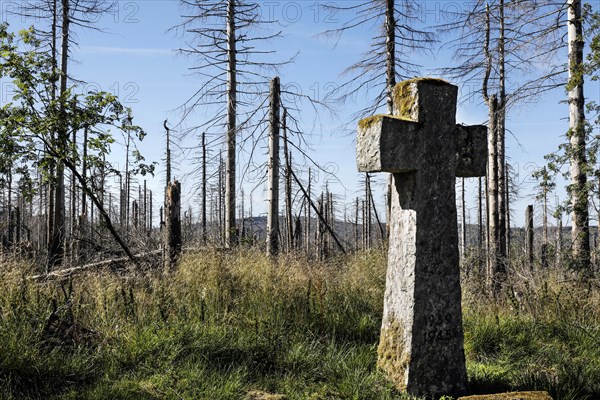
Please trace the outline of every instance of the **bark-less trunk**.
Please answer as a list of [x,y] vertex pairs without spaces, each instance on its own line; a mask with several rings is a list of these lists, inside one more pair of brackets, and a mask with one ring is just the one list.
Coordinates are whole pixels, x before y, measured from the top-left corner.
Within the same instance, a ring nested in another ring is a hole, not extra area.
[[498,47],[499,81],[499,98],[497,114],[497,132],[496,143],[497,149],[496,153],[498,170],[497,175],[497,180],[498,193],[497,197],[498,217],[498,238],[499,242],[498,251],[498,256],[501,264],[506,264],[507,260],[507,245],[506,212],[507,214],[505,191],[506,191],[505,146],[505,138],[506,106],[507,99],[505,85],[506,76],[505,71],[505,31],[504,0],[500,0],[499,7],[499,15],[500,31]]
[[[480,176],[478,179],[478,251],[480,260],[483,252],[483,240],[484,236],[483,217],[483,208],[482,179]],[[481,263],[480,268],[481,270]]]
[[206,164],[207,162],[206,157],[207,153],[206,148],[206,134],[204,131],[202,134],[202,180],[201,185],[202,207],[201,213],[202,217],[202,240],[203,244],[206,244],[207,238],[207,177]]
[[461,251],[462,261],[464,262],[466,258],[467,246],[467,237],[466,216],[465,185],[465,178],[461,178],[461,219],[462,217],[461,226]]
[[497,164],[496,149],[497,117],[497,96],[491,95],[489,102],[489,114],[488,143],[488,172],[487,170],[488,188],[488,225],[489,229],[488,236],[488,260],[487,285],[491,295],[495,295],[499,289],[499,280],[500,264],[498,255],[499,235],[498,224],[499,220],[497,203],[498,195]]
[[[393,89],[396,83],[395,52],[395,43],[396,39],[395,34],[396,25],[395,16],[395,0],[386,0],[386,19],[385,23],[386,39],[386,79],[387,101],[387,111],[389,115],[392,115],[394,111],[393,96]],[[388,179],[386,203],[386,237],[389,237],[389,233],[391,204],[392,176],[390,173]]]
[[[169,129],[167,124],[167,120],[165,120],[163,124],[164,128],[166,132],[166,181],[165,185],[168,186],[171,181],[171,162],[170,139],[170,129]],[[128,139],[128,143],[127,147],[129,147],[129,136]]]
[[[310,202],[312,190],[312,176],[311,167],[308,170],[308,180],[307,189],[305,194],[306,198],[306,211],[305,215],[306,221],[306,230],[305,234],[306,238],[306,249],[307,257],[310,257],[311,253],[311,209]],[[293,171],[290,170],[290,174],[293,175]]]
[[236,186],[236,112],[237,108],[236,55],[236,34],[235,11],[235,0],[229,0],[227,12],[227,48],[228,60],[227,79],[228,83],[227,96],[228,100],[227,111],[227,153],[225,201],[225,241],[227,247],[233,247],[237,240],[235,219],[236,203]]
[[[129,231],[130,223],[130,211],[131,183],[129,165],[129,160],[131,136],[129,132],[127,132],[126,152],[125,165],[125,182],[124,203],[125,211],[124,209],[125,227],[127,232]],[[169,162],[167,162],[167,174],[170,171]],[[171,179],[169,175],[167,179]],[[167,180],[167,184],[169,183]]]
[[563,241],[562,229],[563,231],[562,219],[562,215],[559,215],[557,219],[557,225],[556,246],[556,263],[559,267],[562,261],[562,255],[563,249],[562,245]]
[[505,188],[504,192],[505,204],[505,219],[506,241],[506,260],[510,260],[511,252],[511,226],[510,203],[510,180],[509,167],[508,163],[505,163]]
[[490,37],[491,33],[490,14],[489,5],[486,8],[486,32],[484,46],[484,51],[486,59],[486,69],[482,89],[484,99],[488,105],[489,111],[488,144],[488,160],[486,192],[487,204],[487,227],[488,225],[487,248],[488,252],[487,263],[486,283],[490,296],[495,297],[500,290],[502,266],[499,249],[500,245],[499,215],[498,200],[498,176],[499,172],[498,163],[498,99],[496,95],[488,96],[488,83],[492,68],[493,59],[490,50]]
[[276,255],[279,250],[279,156],[280,112],[279,103],[280,85],[279,78],[275,77],[271,82],[270,97],[270,120],[269,153],[268,177],[269,187],[269,204],[267,224],[267,254],[272,255]]
[[287,112],[284,108],[282,120],[283,140],[283,146],[285,165],[285,196],[286,218],[287,231],[288,251],[292,250],[294,246],[294,233],[292,209],[292,186],[290,170],[291,168],[291,153],[288,148],[287,126],[286,122],[287,118]]

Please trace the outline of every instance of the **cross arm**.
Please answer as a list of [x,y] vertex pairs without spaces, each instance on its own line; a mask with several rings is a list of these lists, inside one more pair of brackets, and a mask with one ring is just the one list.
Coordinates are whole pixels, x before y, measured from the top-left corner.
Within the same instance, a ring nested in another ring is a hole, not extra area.
[[385,172],[398,173],[411,171],[417,169],[414,160],[414,155],[417,150],[419,123],[387,115],[376,115],[359,121],[357,141],[357,163],[359,172]]
[[464,126],[466,125],[456,125],[456,146],[457,156],[456,177],[476,177],[485,176],[486,172],[487,158],[487,127],[482,125]]

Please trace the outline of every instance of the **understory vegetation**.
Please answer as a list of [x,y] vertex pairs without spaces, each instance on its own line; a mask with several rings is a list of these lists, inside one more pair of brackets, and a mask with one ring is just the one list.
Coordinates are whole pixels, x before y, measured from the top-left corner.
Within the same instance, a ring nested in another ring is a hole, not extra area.
[[[81,273],[65,280],[37,281],[27,278],[33,274],[29,267],[4,262],[0,274],[0,399],[406,399],[396,391],[376,369],[376,364],[385,277],[385,250],[376,250],[315,264],[300,257],[282,256],[274,262],[255,249],[242,249],[232,252],[209,251],[199,254],[185,254],[177,270],[166,276],[154,271],[111,270]],[[466,355],[471,393],[482,393],[512,390],[546,390],[556,399],[600,399],[600,295],[596,282],[580,283],[564,271],[549,269],[533,273],[526,268],[510,271],[511,280],[499,301],[491,303],[483,291],[477,268],[473,264],[463,271],[463,300]]]

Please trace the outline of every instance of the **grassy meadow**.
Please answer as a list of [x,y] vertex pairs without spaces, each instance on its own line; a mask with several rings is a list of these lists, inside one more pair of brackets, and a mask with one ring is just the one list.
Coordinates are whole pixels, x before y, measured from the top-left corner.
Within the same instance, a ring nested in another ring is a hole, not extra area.
[[[0,399],[272,399],[408,399],[394,389],[376,369],[376,354],[382,310],[386,259],[382,250],[333,259],[323,263],[307,262],[302,257],[284,256],[273,263],[257,249],[242,249],[227,253],[214,251],[184,255],[179,268],[167,277],[157,272],[108,271],[83,273],[61,281],[34,282],[26,278],[34,273],[21,263],[4,262],[0,271]],[[512,390],[547,390],[556,399],[600,399],[600,289],[593,283],[579,284],[563,271],[545,270],[534,274],[525,269],[511,270],[511,280],[499,304],[491,304],[486,298],[480,278],[472,266],[463,270],[465,346],[471,392],[478,393]]]

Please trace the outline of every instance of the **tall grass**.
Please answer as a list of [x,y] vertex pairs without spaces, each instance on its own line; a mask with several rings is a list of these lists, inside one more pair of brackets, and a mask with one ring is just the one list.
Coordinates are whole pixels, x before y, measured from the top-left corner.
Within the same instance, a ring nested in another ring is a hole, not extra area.
[[546,390],[556,399],[600,399],[600,292],[597,281],[590,280],[583,282],[561,267],[533,270],[517,265],[509,269],[509,278],[499,299],[495,302],[490,302],[478,283],[480,279],[467,280],[463,288],[463,300],[465,337],[468,371],[473,391],[481,391],[519,389]]
[[[66,281],[34,282],[27,279],[29,268],[21,264],[4,265],[0,275],[0,399],[243,399],[294,399],[403,399],[376,369],[376,354],[382,310],[386,260],[384,252],[379,250],[320,263],[309,263],[300,257],[283,256],[275,262],[252,248],[227,253],[215,251],[185,255],[176,271],[167,276],[150,271],[141,273],[128,271],[80,274]],[[469,378],[473,391],[480,392],[514,389],[548,389],[557,399],[600,398],[600,298],[597,289],[563,281],[559,271],[513,278],[500,304],[487,301],[472,276],[464,282],[464,319]]]

